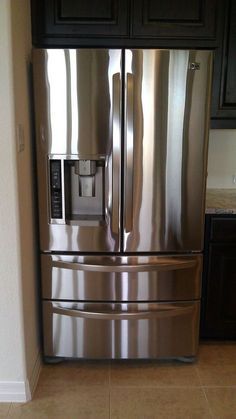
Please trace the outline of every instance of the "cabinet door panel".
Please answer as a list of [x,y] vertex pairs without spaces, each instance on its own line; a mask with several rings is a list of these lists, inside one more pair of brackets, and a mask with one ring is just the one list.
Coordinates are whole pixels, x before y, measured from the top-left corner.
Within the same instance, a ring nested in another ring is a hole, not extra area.
[[[80,0],[76,1],[72,0],[44,0],[40,2],[39,0],[32,0],[33,39],[34,44],[43,44],[42,39],[68,38],[101,36],[99,37],[120,36],[128,36],[128,4],[126,0]],[[50,42],[55,43],[55,41]]]
[[223,242],[232,243],[236,243],[236,218],[230,218],[226,216],[224,217],[220,216],[222,217],[216,217],[212,218],[211,222],[210,233],[210,238],[209,236],[210,241],[214,242],[218,242],[225,243]]
[[73,20],[78,23],[86,22],[103,21],[108,20],[113,21],[114,17],[114,11],[115,2],[110,0],[96,0],[84,1],[62,0],[57,1],[59,16],[61,20]]
[[236,46],[236,4],[234,1],[230,1],[229,17],[228,36],[228,46],[227,67],[225,70],[225,96],[224,101],[227,106],[233,106],[236,110],[236,80],[235,76],[236,72],[236,62],[235,58]]
[[213,40],[216,36],[216,0],[192,0],[191,2],[188,0],[135,0],[133,3],[133,36],[149,36],[159,38],[198,39]]
[[204,335],[208,337],[225,338],[236,338],[236,306],[235,302],[236,288],[236,246],[212,244],[210,246],[208,272],[207,275],[207,282],[206,299]]
[[236,80],[235,76],[236,72],[236,62],[235,58],[236,50],[236,2],[232,0],[226,0],[224,3],[224,10],[222,16],[222,41],[220,46],[215,53],[215,62],[213,80],[212,105],[212,122],[211,124],[212,128],[236,128]]

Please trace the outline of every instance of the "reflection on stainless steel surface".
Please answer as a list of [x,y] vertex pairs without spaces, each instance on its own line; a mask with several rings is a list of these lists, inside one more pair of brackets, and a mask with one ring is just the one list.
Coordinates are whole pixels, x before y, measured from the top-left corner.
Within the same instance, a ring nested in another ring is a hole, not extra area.
[[200,298],[201,286],[202,255],[186,256],[181,255],[175,256],[131,256],[127,257],[97,256],[41,255],[42,277],[42,295],[45,299],[92,301],[183,301]]
[[44,74],[37,74],[45,79],[42,82],[46,84],[47,90],[42,91],[47,95],[44,99],[49,104],[49,111],[47,121],[43,121],[50,129],[48,133],[48,154],[72,154],[87,155],[108,154],[110,150],[111,137],[112,99],[112,80],[115,73],[120,73],[121,69],[121,52],[118,50],[98,50],[94,49],[78,50],[72,49],[68,50],[52,49],[46,50],[34,50],[35,60],[43,61],[45,63]]
[[44,355],[85,358],[147,358],[195,356],[197,351],[201,284],[204,205],[211,68],[211,52],[179,50],[51,49],[36,49],[33,54],[35,96],[40,235],[43,309]]
[[117,73],[113,75],[113,95],[112,128],[112,189],[112,194],[111,192],[112,200],[108,204],[108,208],[112,207],[111,208],[112,214],[112,226],[111,230],[118,235],[120,232],[120,206],[121,184],[121,75]]
[[[120,220],[121,138],[120,105],[121,91],[121,50],[36,50],[34,54],[36,94],[36,121],[38,136],[39,198],[41,211],[40,224],[41,248],[46,251],[76,251],[93,252],[118,251],[120,247]],[[152,50],[127,50],[126,55],[126,82],[125,101],[126,105],[124,187],[124,251],[154,252],[183,251],[200,251],[202,247],[208,125],[210,72],[212,53],[205,51]],[[105,224],[98,223],[97,228],[84,223],[69,223],[58,221],[49,224],[48,183],[46,167],[46,155],[59,156],[63,159],[105,159]],[[201,70],[189,70],[189,62],[201,62]],[[39,140],[43,130],[43,141]]]
[[[208,134],[209,96],[211,69],[211,53],[206,51],[150,50],[133,50],[126,52],[126,75],[132,73],[134,82],[133,92],[134,98],[134,146],[133,191],[126,189],[126,196],[133,195],[133,211],[131,216],[133,224],[132,232],[129,225],[125,225],[124,240],[124,251],[141,251],[201,251],[203,244],[202,240],[203,232],[207,142]],[[190,70],[188,63],[194,61],[201,62],[201,69],[196,71]],[[129,84],[126,88],[127,108],[129,101]],[[128,168],[124,174],[130,177]],[[127,211],[125,207],[124,218]]]
[[132,303],[124,304],[116,303],[112,304],[98,303],[82,303],[54,302],[44,301],[43,306],[43,312],[45,336],[45,351],[48,356],[56,356],[82,358],[106,358],[127,359],[169,357],[192,356],[196,354],[198,343],[197,335],[199,314],[199,302],[174,303]]
[[[91,252],[118,251],[120,247],[120,138],[121,54],[121,50],[93,50],[67,50],[53,49],[43,50],[37,49],[33,53],[34,70],[35,98],[39,199],[40,211],[40,234],[41,250],[46,251],[80,251]],[[104,191],[104,212],[105,222],[89,223],[89,216],[85,224],[85,218],[78,217],[77,223],[74,217],[66,219],[65,201],[66,197],[64,169],[66,161],[70,160],[74,161],[80,160],[105,161],[103,185]],[[47,159],[60,159],[62,163],[62,219],[53,219],[50,215],[50,183]]]
[[126,114],[125,137],[125,148],[124,152],[125,166],[125,187],[124,206],[125,210],[124,219],[124,224],[127,231],[132,231],[133,219],[133,176],[134,154],[134,128],[133,124],[134,120],[134,79],[133,74],[127,73],[126,84]]

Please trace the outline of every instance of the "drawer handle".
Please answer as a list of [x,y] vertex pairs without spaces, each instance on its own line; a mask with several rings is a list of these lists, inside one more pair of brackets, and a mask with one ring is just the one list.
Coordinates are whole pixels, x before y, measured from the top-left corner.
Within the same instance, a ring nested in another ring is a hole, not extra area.
[[166,305],[165,308],[161,308],[156,310],[147,311],[127,312],[114,312],[112,311],[104,313],[105,312],[87,311],[67,308],[53,305],[53,313],[74,317],[84,318],[91,319],[110,320],[141,319],[155,318],[172,317],[181,315],[191,313],[193,309],[192,305],[185,307],[174,307],[171,305]]
[[166,261],[154,264],[135,264],[131,265],[125,264],[114,265],[110,264],[111,265],[89,264],[72,262],[58,261],[54,260],[52,266],[58,268],[74,270],[83,271],[108,272],[137,272],[160,271],[165,271],[183,269],[188,269],[196,266],[196,260],[184,261]]

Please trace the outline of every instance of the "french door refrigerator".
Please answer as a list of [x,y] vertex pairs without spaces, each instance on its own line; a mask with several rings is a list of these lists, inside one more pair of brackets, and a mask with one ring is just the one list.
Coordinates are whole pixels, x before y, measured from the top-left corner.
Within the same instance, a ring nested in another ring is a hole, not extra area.
[[196,357],[198,340],[203,238],[204,206],[210,89],[212,57],[209,51],[134,49],[34,49],[33,56],[40,239],[44,357],[101,358],[141,358]]

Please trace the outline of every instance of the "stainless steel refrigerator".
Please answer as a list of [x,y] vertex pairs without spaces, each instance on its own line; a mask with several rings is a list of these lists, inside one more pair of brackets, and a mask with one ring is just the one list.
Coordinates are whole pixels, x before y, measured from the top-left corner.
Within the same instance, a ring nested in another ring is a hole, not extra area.
[[33,55],[40,238],[44,357],[101,358],[138,358],[195,357],[197,353],[200,303],[207,146],[212,57],[209,51],[134,49],[34,49]]

